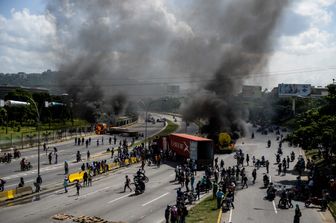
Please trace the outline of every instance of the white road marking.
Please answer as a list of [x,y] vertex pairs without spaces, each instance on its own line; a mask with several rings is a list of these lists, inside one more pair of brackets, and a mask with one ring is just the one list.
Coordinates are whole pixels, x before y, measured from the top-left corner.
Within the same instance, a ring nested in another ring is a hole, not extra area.
[[274,200],[271,202],[273,203],[273,207],[275,212],[275,214],[277,214],[277,210]]
[[115,199],[108,202],[109,204],[119,200],[128,196],[132,194],[133,194],[133,192],[128,194],[127,194],[121,197]]
[[230,223],[232,220],[232,216],[233,210],[234,209],[230,208],[229,220],[227,221]]
[[142,206],[145,206],[163,197],[169,194],[169,192],[168,192],[164,194],[146,203],[142,204]]

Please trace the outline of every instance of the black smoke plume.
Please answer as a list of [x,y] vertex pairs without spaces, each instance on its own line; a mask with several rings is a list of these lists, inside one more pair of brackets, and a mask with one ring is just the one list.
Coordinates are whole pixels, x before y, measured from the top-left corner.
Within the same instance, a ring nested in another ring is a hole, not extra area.
[[218,25],[219,37],[224,44],[220,63],[214,73],[212,80],[205,84],[204,89],[211,93],[211,95],[192,98],[191,102],[183,109],[185,119],[190,120],[201,119],[207,121],[202,131],[212,135],[222,131],[227,131],[232,133],[238,131],[244,135],[244,118],[246,115],[244,110],[236,100],[236,95],[242,86],[244,79],[248,77],[254,72],[260,71],[266,65],[271,53],[272,39],[272,33],[286,5],[287,1],[270,0],[272,1],[254,0],[250,1],[233,1],[227,6],[225,11],[218,13],[216,8],[210,6],[211,15],[215,16],[214,22]]
[[[273,38],[272,33],[287,3],[287,0],[197,0],[184,2],[161,0],[52,0],[48,7],[48,12],[55,23],[58,42],[55,50],[59,59],[60,85],[74,96],[76,103],[91,106],[103,101],[105,107],[119,114],[128,107],[125,98],[162,96],[166,94],[163,89],[166,84],[181,83],[189,87],[195,83],[199,83],[199,92],[207,92],[199,97],[193,95],[184,107],[183,115],[186,120],[193,121],[199,118],[207,122],[206,131],[235,130],[241,128],[243,114],[237,106],[233,97],[239,90],[245,78],[265,67],[271,54]],[[121,92],[126,97],[113,96]],[[178,77],[183,75],[183,79]]]

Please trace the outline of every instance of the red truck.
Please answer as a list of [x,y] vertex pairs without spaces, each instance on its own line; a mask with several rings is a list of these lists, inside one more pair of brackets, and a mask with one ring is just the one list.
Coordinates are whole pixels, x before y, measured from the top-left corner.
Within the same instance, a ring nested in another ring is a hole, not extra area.
[[196,136],[187,134],[182,134],[174,133],[167,136],[161,138],[161,147],[164,151],[169,150],[173,151],[176,155],[177,159],[185,161],[187,159],[191,159],[196,162],[198,169],[203,169],[210,164],[212,166],[214,158],[214,152],[213,141],[209,139]]

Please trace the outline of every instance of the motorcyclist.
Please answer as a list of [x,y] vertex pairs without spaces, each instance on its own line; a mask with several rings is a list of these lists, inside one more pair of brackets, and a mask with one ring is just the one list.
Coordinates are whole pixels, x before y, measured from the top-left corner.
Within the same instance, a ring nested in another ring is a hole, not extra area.
[[143,179],[140,178],[136,176],[134,177],[135,191],[137,193],[143,193],[145,190],[145,184],[143,180]]
[[267,188],[269,184],[269,178],[267,174],[264,174],[263,179],[264,184],[265,188]]
[[24,158],[22,158],[22,160],[20,162],[21,169],[22,171],[27,170],[31,167],[31,166],[30,162],[26,162],[28,161]]
[[144,178],[145,176],[145,170],[139,169],[138,168],[137,174],[136,172],[137,177]]
[[266,198],[270,200],[273,200],[275,198],[275,194],[276,190],[273,185],[273,183],[270,183],[270,184],[267,190],[267,194]]
[[287,194],[285,187],[283,187],[283,189],[281,191],[281,195],[278,205],[280,207],[286,208],[287,204],[289,207],[288,203]]

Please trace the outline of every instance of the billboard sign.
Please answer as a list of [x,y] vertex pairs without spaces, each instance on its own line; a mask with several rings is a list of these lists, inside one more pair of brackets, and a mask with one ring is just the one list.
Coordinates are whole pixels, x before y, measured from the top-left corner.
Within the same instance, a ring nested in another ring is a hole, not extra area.
[[278,95],[281,96],[289,96],[306,97],[310,95],[311,93],[311,85],[309,84],[279,84],[278,87]]

